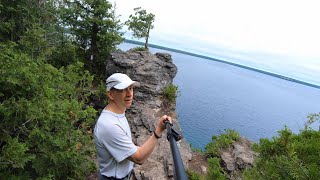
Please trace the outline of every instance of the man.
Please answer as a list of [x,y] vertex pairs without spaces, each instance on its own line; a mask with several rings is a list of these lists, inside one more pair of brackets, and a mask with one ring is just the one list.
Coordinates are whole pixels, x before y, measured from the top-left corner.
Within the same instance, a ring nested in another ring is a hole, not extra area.
[[157,139],[160,138],[162,133],[165,129],[164,121],[168,119],[171,123],[171,117],[165,115],[159,119],[159,123],[156,129],[150,137],[141,147],[134,145],[131,138],[131,131],[125,115],[125,110],[131,106],[133,99],[133,88],[140,85],[140,83],[131,80],[127,75],[120,73],[116,73],[107,78],[106,86],[107,88],[107,94],[109,102],[102,112],[98,120],[94,129],[94,136],[98,157],[100,173],[99,179],[130,179],[131,173],[134,163],[143,164],[151,154],[154,148],[157,143]]

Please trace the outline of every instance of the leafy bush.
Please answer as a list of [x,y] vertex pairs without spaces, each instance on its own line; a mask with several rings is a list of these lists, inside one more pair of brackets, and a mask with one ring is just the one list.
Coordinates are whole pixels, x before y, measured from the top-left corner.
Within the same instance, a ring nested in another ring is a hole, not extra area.
[[[319,120],[320,113],[310,115],[305,127],[300,133],[295,134],[288,128],[278,131],[280,137],[274,137],[271,139],[262,138],[259,143],[254,144],[253,148],[259,155],[255,162],[254,167],[245,169],[242,175],[244,179],[319,179],[320,175],[320,155],[319,151],[320,147],[320,131],[317,131],[310,128],[309,125]],[[227,130],[227,133],[219,136],[212,136],[212,142],[208,143],[206,147],[206,152],[209,157],[215,157],[208,159],[209,166],[208,170],[207,179],[226,179],[226,174],[220,166],[219,152],[221,148],[227,148],[231,144],[240,138],[239,133],[232,130]]]
[[189,180],[201,180],[202,179],[200,175],[193,171],[187,170],[187,175]]
[[239,133],[233,130],[226,130],[226,133],[218,136],[213,136],[212,138],[212,142],[208,143],[205,149],[207,150],[205,152],[209,158],[207,159],[208,163],[208,172],[206,176],[201,176],[196,173],[192,171],[188,171],[188,175],[189,179],[193,180],[208,179],[215,179],[222,180],[227,179],[226,172],[221,168],[220,163],[219,152],[222,148],[226,148],[230,146],[233,142],[237,141],[240,137]]
[[190,170],[187,171],[187,175],[189,180],[207,180],[211,179],[218,180],[223,180],[227,179],[224,171],[221,167],[219,162],[220,160],[220,159],[215,157],[213,158],[208,158],[208,171],[207,175],[202,175],[202,176],[198,174],[194,171],[190,171]]
[[274,137],[271,139],[260,139],[259,144],[254,144],[254,149],[260,154],[258,159],[256,160],[253,168],[249,169],[244,172],[244,177],[247,179],[264,179],[266,176],[270,179],[318,179],[320,176],[320,155],[319,151],[320,147],[320,132],[307,128],[303,130],[298,134],[293,134],[290,129],[285,128],[279,132],[279,137]]
[[172,84],[171,84],[167,86],[163,89],[163,93],[164,95],[168,100],[169,102],[174,103],[176,102],[176,99],[178,95],[178,87]]
[[94,123],[95,111],[92,107],[87,106],[84,104],[90,94],[91,84],[93,78],[87,71],[83,71],[82,64],[78,63],[61,69],[57,69],[39,59],[32,60],[29,56],[18,51],[14,43],[8,44],[0,43],[0,85],[1,89],[0,94],[0,125],[2,129],[0,132],[0,179],[5,179],[20,178],[24,179],[47,178],[64,179],[68,178],[83,179],[86,173],[92,172],[95,168],[95,164],[90,158],[94,152],[91,136],[91,131],[90,126]]
[[227,129],[225,134],[221,134],[220,136],[212,136],[212,141],[207,144],[205,148],[206,150],[207,155],[210,157],[218,157],[220,149],[225,148],[226,148],[230,145],[235,142],[240,138],[240,134],[234,130]]
[[208,170],[207,179],[218,180],[223,180],[227,179],[225,173],[221,167],[219,161],[220,163],[220,158],[219,158],[213,157],[215,158],[209,158],[208,161]]
[[99,85],[98,84],[98,89],[96,93],[100,101],[101,100],[105,103],[103,104],[108,104],[108,98],[106,92],[106,86],[105,82],[101,81]]
[[209,158],[207,159],[208,161],[208,173],[206,178],[209,179],[215,179],[222,180],[227,179],[226,174],[222,168],[221,169],[220,162],[219,153],[221,149],[226,148],[227,148],[233,143],[240,139],[240,137],[239,133],[234,130],[227,129],[225,134],[222,134],[218,136],[212,136],[212,141],[207,144],[205,148],[205,152]]

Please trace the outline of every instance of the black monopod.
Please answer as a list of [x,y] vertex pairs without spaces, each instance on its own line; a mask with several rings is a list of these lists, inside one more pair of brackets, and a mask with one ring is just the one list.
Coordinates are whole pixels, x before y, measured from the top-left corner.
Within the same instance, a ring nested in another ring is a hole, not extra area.
[[167,132],[167,138],[170,143],[170,146],[172,154],[174,165],[175,175],[175,179],[178,180],[186,180],[188,179],[186,173],[181,157],[176,141],[178,141],[183,137],[172,128],[172,124],[168,121],[170,120],[165,120],[164,122],[166,126]]

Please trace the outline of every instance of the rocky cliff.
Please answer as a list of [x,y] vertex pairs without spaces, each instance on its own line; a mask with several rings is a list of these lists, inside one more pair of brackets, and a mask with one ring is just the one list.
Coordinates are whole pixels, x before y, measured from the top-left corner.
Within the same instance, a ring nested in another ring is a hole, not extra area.
[[[107,69],[108,76],[114,73],[119,72],[127,74],[132,79],[141,83],[141,87],[135,88],[133,105],[126,113],[132,132],[133,141],[138,145],[142,145],[151,135],[151,133],[155,128],[160,117],[165,114],[172,116],[174,121],[174,128],[179,131],[180,127],[175,112],[175,104],[168,102],[162,93],[163,88],[172,83],[173,79],[177,72],[177,68],[173,63],[170,54],[164,53],[156,53],[155,55],[147,51],[136,51],[130,50],[126,52],[119,51],[112,53],[112,57],[107,62],[106,71]],[[136,165],[134,169],[134,174],[138,180],[151,179],[161,180],[162,179],[173,179],[173,163],[170,149],[170,145],[166,138],[166,132],[164,132],[161,139],[158,140],[158,144],[147,162],[140,166]],[[186,168],[188,167],[188,162],[192,156],[190,147],[183,138],[178,144],[182,158]]]

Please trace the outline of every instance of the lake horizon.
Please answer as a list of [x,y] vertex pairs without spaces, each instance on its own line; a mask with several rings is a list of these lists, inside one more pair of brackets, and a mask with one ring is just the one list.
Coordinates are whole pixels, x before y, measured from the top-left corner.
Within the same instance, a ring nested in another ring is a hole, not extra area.
[[[253,67],[255,66],[251,63],[247,62],[249,64],[241,63],[236,60],[236,62],[233,58],[219,57],[221,56],[215,57],[211,55],[205,54],[200,53],[202,52],[190,52],[182,50],[169,47],[167,47],[149,43],[149,48],[155,48],[153,49],[163,50],[166,52],[170,52],[183,54],[201,58],[205,59],[219,62],[243,68],[272,76],[290,81],[301,84],[320,89],[320,81],[317,81],[317,78],[305,79],[293,74],[292,76],[283,74],[284,73],[277,73],[276,71],[272,71],[272,69],[261,68],[261,66]],[[124,43],[132,44],[133,46],[131,47],[138,46],[143,46],[144,48],[144,43],[139,41],[126,39],[125,38]],[[304,73],[302,72],[304,71],[300,72],[298,73]],[[320,75],[319,78],[320,80]]]

